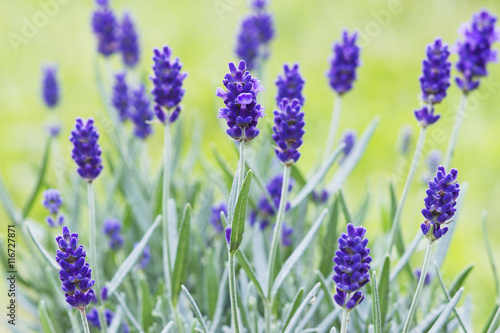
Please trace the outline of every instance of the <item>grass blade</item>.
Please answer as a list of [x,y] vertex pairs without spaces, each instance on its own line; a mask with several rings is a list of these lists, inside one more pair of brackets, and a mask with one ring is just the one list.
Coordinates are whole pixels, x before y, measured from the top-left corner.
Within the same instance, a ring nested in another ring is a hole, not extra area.
[[173,321],[170,321],[163,329],[161,332],[162,333],[168,333],[172,327],[173,327],[174,323]]
[[464,268],[457,276],[451,284],[451,285],[448,292],[451,298],[452,297],[453,297],[457,291],[461,288],[469,274],[472,270],[474,268],[474,264],[470,264]]
[[48,314],[48,312],[46,306],[45,301],[42,299],[39,304],[38,309],[42,326],[45,333],[56,333],[56,331]]
[[418,246],[419,243],[423,238],[420,230],[419,229],[414,238],[403,254],[394,268],[391,272],[390,277],[390,282],[393,282],[397,277],[404,267],[406,267],[408,262],[412,255],[415,251]]
[[350,212],[348,208],[343,194],[342,189],[339,189],[338,197],[339,199],[340,206],[342,210],[347,225],[347,223],[353,223],[353,220]]
[[380,306],[380,310],[381,326],[384,327],[385,321],[389,303],[390,279],[390,257],[387,253],[382,267],[380,281],[378,287],[379,300]]
[[281,332],[285,332],[284,331],[300,305],[304,292],[304,288],[301,287],[294,297],[290,305],[290,307],[286,314],[282,323],[282,325]]
[[232,183],[233,179],[232,171],[231,170],[227,163],[224,159],[219,153],[214,144],[211,147],[212,153],[216,160],[219,165],[219,166],[222,171],[224,181],[228,187],[230,187]]
[[136,319],[132,314],[128,308],[126,303],[122,295],[118,293],[114,293],[114,296],[128,319],[137,330],[141,333],[145,331],[143,329]]
[[482,223],[483,221],[483,233],[484,241],[487,252],[490,265],[493,273],[497,295],[497,297],[500,297],[500,286],[496,265],[488,236],[487,226],[486,221],[487,223],[487,213],[486,210],[483,214]]
[[332,259],[336,250],[337,246],[336,242],[333,242],[330,240],[339,238],[338,237],[337,229],[339,213],[338,215],[339,208],[338,201],[338,196],[335,196],[330,212],[329,220],[328,220],[321,243],[322,249],[322,255],[321,259],[320,270],[323,276],[328,276],[332,270]]
[[377,285],[376,275],[376,271],[373,271],[372,278],[372,294],[373,298],[372,305],[372,311],[374,328],[374,332],[377,333],[381,333],[382,331],[381,317],[381,313],[379,297]]
[[59,266],[53,258],[55,256],[50,255],[46,249],[44,247],[35,237],[31,229],[30,223],[27,223],[26,230],[27,228],[28,233],[32,239],[38,249],[43,256],[51,266],[57,270],[59,270]]
[[207,326],[196,303],[191,295],[184,285],[181,286],[183,292],[187,298],[189,302],[190,306],[196,317],[204,333],[209,333]]
[[142,305],[141,309],[142,313],[142,326],[147,330],[153,323],[153,315],[152,317],[153,306],[151,294],[148,282],[143,272],[141,270],[139,273],[139,283],[140,293],[142,297]]
[[246,176],[237,199],[234,215],[231,226],[230,253],[235,253],[238,249],[243,239],[243,235],[245,227],[246,213],[247,208],[249,191],[252,176],[252,172],[253,171],[249,170]]
[[493,317],[493,319],[492,319],[488,329],[486,332],[487,333],[493,333],[497,325],[498,321],[500,317],[500,307],[499,307]]
[[298,321],[310,303],[314,300],[316,293],[320,287],[320,283],[317,283],[304,299],[301,303],[296,312],[290,320],[288,325],[284,333],[289,333],[294,332],[295,327],[298,323]]
[[181,285],[185,278],[187,274],[188,262],[189,256],[190,234],[191,212],[191,206],[187,203],[184,209],[179,237],[179,241],[177,245],[176,257],[175,262],[174,268],[172,276],[172,299],[174,307],[177,303],[178,299]]
[[2,204],[7,214],[12,222],[18,224],[22,224],[22,219],[21,214],[17,207],[14,204],[5,186],[2,178],[0,174],[0,201]]
[[317,276],[320,283],[321,283],[321,287],[326,296],[328,304],[329,304],[331,310],[333,310],[335,309],[335,305],[333,299],[331,295],[331,292],[328,287],[328,283],[323,275],[319,270],[316,270],[315,272]]
[[429,333],[438,333],[445,325],[449,317],[459,301],[463,292],[463,288],[462,288],[458,290],[458,291],[452,299],[445,307],[440,315],[437,320],[428,332]]
[[248,277],[253,283],[262,299],[264,302],[266,299],[263,290],[259,282],[255,272],[252,267],[250,262],[248,260],[245,255],[242,251],[239,251],[235,253],[238,260],[238,262],[245,272]]

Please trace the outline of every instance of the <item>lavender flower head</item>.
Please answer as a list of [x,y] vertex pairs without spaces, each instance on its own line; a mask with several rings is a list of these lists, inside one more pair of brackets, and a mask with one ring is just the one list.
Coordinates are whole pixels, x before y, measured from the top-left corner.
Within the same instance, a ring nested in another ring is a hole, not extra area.
[[81,177],[90,183],[99,175],[103,168],[101,157],[101,150],[98,141],[99,136],[97,129],[94,125],[94,120],[90,117],[86,122],[80,118],[77,118],[75,128],[71,133],[70,140],[73,144],[72,157],[78,167],[77,171]]
[[113,11],[109,7],[108,1],[97,0],[99,7],[93,14],[92,19],[92,27],[98,41],[98,51],[106,57],[108,57],[117,51],[120,45],[119,34],[119,25]]
[[279,110],[274,110],[274,120],[273,133],[272,137],[276,144],[275,152],[279,160],[286,165],[291,165],[297,162],[300,156],[298,149],[303,143],[302,138],[305,132],[303,128],[305,124],[304,119],[304,112],[302,112],[299,100],[295,99],[291,101],[285,98],[281,101]]
[[369,256],[370,250],[367,246],[369,240],[364,237],[367,230],[363,227],[356,227],[349,223],[347,226],[347,234],[343,233],[338,240],[339,249],[333,259],[335,263],[333,279],[336,284],[336,295],[334,295],[335,302],[340,306],[350,311],[363,301],[364,296],[360,290],[370,279],[369,271],[372,258]]
[[324,189],[320,191],[312,191],[312,197],[314,202],[322,204],[327,202],[329,197],[329,194],[327,190]]
[[46,222],[50,227],[61,226],[64,222],[64,215],[58,213],[63,203],[63,200],[60,191],[56,189],[49,189],[43,192],[43,196],[44,198],[42,202],[45,208],[49,211],[50,215],[46,217]]
[[356,132],[352,130],[347,130],[341,135],[343,144],[344,142],[343,155],[344,155],[342,161],[350,154],[355,144],[356,138]]
[[478,88],[480,82],[478,78],[486,76],[488,73],[486,67],[488,63],[497,61],[497,51],[492,49],[492,44],[500,39],[500,31],[495,25],[497,18],[485,9],[473,15],[471,22],[465,24],[458,30],[463,36],[463,40],[457,41],[456,47],[459,58],[455,68],[460,72],[461,77],[456,77],[455,80],[459,88],[466,94]]
[[458,170],[452,168],[447,175],[444,166],[439,166],[435,178],[428,182],[429,187],[426,192],[427,196],[424,200],[425,208],[421,211],[426,220],[421,225],[421,229],[424,235],[432,242],[442,237],[448,231],[448,227],[443,227],[442,224],[447,224],[454,215],[456,210],[456,200],[460,191],[459,183],[457,181]]
[[299,65],[296,63],[291,67],[287,64],[284,65],[284,71],[283,75],[279,75],[275,82],[278,90],[276,98],[276,104],[280,105],[281,101],[285,98],[289,100],[297,99],[303,107],[304,103],[304,97],[302,94],[303,87],[305,82],[301,75],[299,71]]
[[115,75],[115,82],[113,87],[112,102],[113,105],[118,112],[119,119],[123,122],[129,117],[129,97],[128,86],[126,80],[126,73],[124,72]]
[[130,118],[134,124],[134,133],[138,138],[143,139],[147,138],[152,132],[152,127],[150,122],[153,118],[154,114],[150,107],[150,102],[149,98],[146,93],[144,85],[140,85],[139,88],[135,89],[132,93],[130,97],[130,102],[131,106],[130,113]]
[[434,43],[427,46],[426,53],[427,58],[422,62],[423,74],[420,78],[420,84],[422,92],[422,98],[424,102],[431,105],[440,103],[446,95],[446,91],[450,85],[450,72],[451,64],[448,59],[450,54],[447,44],[443,44],[441,39],[437,38]]
[[88,263],[85,262],[86,254],[82,245],[78,245],[78,233],[70,233],[69,227],[63,226],[63,235],[56,238],[59,249],[56,254],[56,260],[60,267],[59,276],[62,283],[62,290],[65,292],[66,302],[72,306],[79,309],[84,309],[92,300],[95,292],[91,289],[95,283],[91,278],[91,270]]
[[181,73],[182,65],[179,60],[179,58],[171,59],[172,51],[168,46],[164,46],[162,50],[155,49],[153,59],[153,69],[154,75],[150,78],[154,85],[152,92],[154,98],[156,115],[161,122],[165,124],[167,115],[165,111],[170,112],[168,121],[171,123],[176,120],[181,109],[179,105],[184,95],[185,91],[182,86],[184,80],[187,76],[186,72]]
[[355,32],[351,35],[349,35],[348,31],[344,29],[342,36],[342,42],[333,44],[333,55],[330,60],[330,69],[327,73],[330,85],[339,95],[341,95],[351,90],[356,77],[356,70],[360,63],[359,57],[360,49],[356,44],[356,41],[358,36]]
[[120,233],[121,233],[122,225],[121,221],[114,218],[109,218],[104,221],[103,228],[103,232],[107,235],[109,239],[108,244],[112,250],[116,250],[122,247],[124,242],[123,237]]
[[42,93],[43,99],[46,105],[50,108],[54,108],[58,104],[59,98],[59,86],[57,78],[57,68],[52,66],[48,66],[43,69],[42,89]]
[[122,54],[123,63],[127,66],[131,68],[135,67],[139,61],[139,51],[138,35],[135,27],[131,17],[128,13],[125,13],[122,20],[121,25],[121,33],[120,50]]
[[211,215],[209,219],[210,222],[216,232],[217,233],[221,233],[223,230],[223,223],[221,219],[221,212],[225,212],[223,213],[227,215],[227,207],[225,203],[221,203],[217,205],[214,205],[211,209]]
[[230,72],[226,74],[223,80],[223,85],[227,89],[217,88],[216,95],[221,98],[226,106],[219,110],[219,118],[225,119],[229,128],[226,133],[236,141],[249,141],[253,139],[261,132],[256,128],[258,119],[264,116],[264,109],[261,105],[257,103],[257,94],[263,90],[259,80],[251,75],[247,70],[246,63],[242,60],[239,64],[237,69],[234,63],[229,63],[229,68]]
[[425,105],[421,109],[417,110],[414,111],[414,114],[420,125],[425,128],[430,125],[434,124],[440,117],[440,115],[435,115],[434,112],[434,107]]

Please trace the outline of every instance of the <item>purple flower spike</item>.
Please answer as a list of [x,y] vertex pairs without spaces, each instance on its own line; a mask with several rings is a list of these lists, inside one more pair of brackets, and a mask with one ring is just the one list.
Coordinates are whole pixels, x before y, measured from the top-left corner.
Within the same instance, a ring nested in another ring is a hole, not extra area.
[[276,144],[275,152],[279,160],[286,165],[291,165],[297,162],[300,156],[298,149],[302,144],[302,138],[305,132],[303,128],[305,124],[304,119],[304,112],[301,111],[301,105],[299,100],[295,99],[290,102],[288,99],[283,99],[280,104],[280,109],[274,111],[274,121],[275,125],[273,128],[273,133],[272,137]]
[[227,207],[225,203],[221,203],[217,205],[216,205],[211,208],[211,215],[209,220],[213,227],[216,232],[217,233],[221,233],[223,230],[223,223],[221,219],[221,212],[224,212],[225,215],[227,215]]
[[249,141],[255,138],[259,134],[259,130],[256,128],[258,119],[264,117],[264,108],[257,104],[257,94],[263,90],[259,80],[251,75],[247,70],[246,63],[242,60],[239,64],[237,69],[234,63],[229,63],[229,68],[230,72],[226,74],[223,80],[223,85],[227,89],[217,88],[216,95],[221,98],[226,106],[219,110],[219,118],[225,119],[229,128],[226,133],[235,140],[240,141]]
[[440,117],[440,115],[435,115],[434,112],[434,108],[431,106],[426,106],[428,105],[424,106],[420,109],[414,111],[415,116],[418,121],[422,127],[426,127],[435,123]]
[[450,85],[450,72],[451,64],[448,59],[450,54],[447,44],[443,44],[441,39],[437,38],[434,43],[427,46],[426,52],[427,58],[424,60],[422,65],[423,69],[423,74],[420,78],[420,84],[422,92],[422,98],[424,102],[431,105],[440,103],[446,95],[446,91]]
[[85,262],[86,254],[82,245],[78,245],[78,233],[70,233],[69,227],[63,226],[63,236],[58,236],[56,239],[59,249],[56,254],[56,260],[60,267],[59,276],[62,283],[62,290],[65,291],[66,302],[76,308],[83,309],[91,302],[94,297],[94,291],[91,289],[95,283],[91,278],[91,270],[88,263]]
[[131,17],[128,13],[125,13],[122,20],[121,25],[121,35],[120,50],[122,54],[123,63],[127,66],[131,68],[135,67],[139,61],[139,50],[138,35],[135,27]]
[[97,129],[94,125],[94,120],[90,117],[86,122],[80,118],[77,118],[75,128],[71,133],[70,140],[73,144],[72,157],[78,166],[77,170],[80,176],[88,182],[92,182],[99,175],[103,168],[101,157],[101,150],[98,141],[99,136]]
[[334,53],[330,61],[331,68],[327,73],[330,85],[340,96],[352,89],[353,83],[356,78],[356,70],[360,63],[359,57],[360,49],[356,44],[357,36],[355,32],[350,36],[348,31],[344,30],[342,36],[342,43],[334,43],[333,50]]
[[429,181],[429,186],[426,192],[427,196],[424,200],[425,208],[421,211],[426,220],[421,225],[421,229],[423,233],[430,241],[434,241],[442,237],[449,229],[441,225],[447,224],[454,215],[456,210],[456,201],[460,191],[460,187],[457,181],[458,170],[452,168],[447,175],[444,166],[439,166],[436,175],[433,180]]
[[138,138],[142,139],[146,139],[152,132],[152,127],[150,122],[153,118],[154,114],[150,107],[150,102],[149,98],[146,93],[144,85],[140,85],[140,87],[134,90],[131,95],[130,100],[131,108],[130,117],[134,124],[134,133]]
[[347,130],[343,133],[342,138],[342,142],[345,144],[343,150],[343,155],[344,155],[341,161],[341,162],[344,161],[351,152],[355,144],[356,138],[356,132],[352,130]]
[[276,98],[276,103],[278,106],[285,97],[289,100],[297,99],[303,107],[304,103],[304,98],[302,94],[302,90],[305,82],[301,75],[299,71],[299,65],[295,64],[290,68],[288,64],[284,64],[284,72],[283,76],[280,74],[275,82],[277,87],[278,92]]
[[50,108],[54,108],[58,104],[59,98],[59,87],[57,79],[57,67],[48,66],[43,69],[42,89],[42,93],[43,99],[46,105]]
[[369,271],[372,258],[369,256],[370,250],[367,246],[369,240],[365,238],[366,229],[363,227],[356,227],[349,223],[347,226],[347,234],[344,232],[338,240],[339,249],[333,259],[335,263],[333,279],[336,284],[336,295],[334,295],[334,299],[338,305],[350,311],[363,301],[364,296],[359,290],[370,281]]
[[126,72],[120,73],[115,75],[115,83],[113,87],[112,103],[115,108],[118,112],[119,118],[122,122],[126,120],[129,116],[129,103],[130,105],[129,97],[128,86],[126,82]]
[[123,246],[123,236],[121,236],[122,222],[117,219],[113,218],[109,218],[104,221],[103,227],[103,231],[109,238],[108,246],[113,250],[117,250]]
[[59,190],[53,189],[49,189],[43,192],[44,199],[43,202],[44,207],[49,211],[50,215],[46,217],[46,222],[50,227],[61,226],[64,222],[64,215],[59,214],[59,210],[63,202],[61,194]]
[[98,41],[98,50],[103,56],[108,57],[117,51],[120,45],[119,36],[119,25],[113,11],[108,6],[108,1],[98,1],[99,6],[92,16],[92,27]]
[[463,36],[463,40],[457,41],[456,47],[459,58],[455,68],[460,72],[461,77],[456,77],[455,80],[459,88],[466,94],[478,88],[480,82],[478,78],[486,76],[488,74],[486,66],[490,62],[495,62],[497,59],[497,51],[492,49],[492,45],[500,39],[500,31],[495,25],[497,18],[485,9],[483,9],[472,17],[472,21],[463,25],[459,31]]

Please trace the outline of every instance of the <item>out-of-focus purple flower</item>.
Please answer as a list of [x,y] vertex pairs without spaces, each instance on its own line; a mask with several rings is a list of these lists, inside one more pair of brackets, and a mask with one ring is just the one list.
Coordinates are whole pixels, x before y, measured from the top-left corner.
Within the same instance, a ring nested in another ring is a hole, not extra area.
[[299,65],[296,63],[291,67],[287,64],[284,65],[284,71],[283,75],[279,75],[275,82],[278,90],[276,98],[276,104],[280,105],[281,101],[285,98],[289,100],[297,99],[303,107],[304,103],[304,96],[302,95],[302,91],[305,82],[301,75],[299,71]]
[[45,127],[45,132],[50,136],[54,138],[55,138],[60,134],[61,130],[61,125],[56,123],[52,124],[51,124]]
[[[145,246],[139,264],[140,268],[144,270],[148,264],[151,258],[150,246]],[[135,246],[137,244],[134,244],[134,248]]]
[[63,235],[56,238],[59,249],[56,254],[56,260],[60,267],[59,276],[62,283],[62,290],[65,292],[66,302],[76,308],[83,309],[91,302],[94,296],[94,291],[91,289],[95,283],[91,276],[91,270],[88,263],[85,262],[86,253],[82,245],[78,246],[78,233],[70,233],[69,227],[63,226]]
[[441,39],[437,38],[434,43],[427,45],[426,54],[427,58],[422,62],[423,74],[420,78],[420,84],[422,92],[422,98],[425,103],[430,104],[436,104],[441,102],[446,95],[446,91],[450,85],[450,72],[451,64],[448,59],[450,54],[447,44],[443,44]]
[[48,66],[43,69],[42,89],[42,93],[43,99],[46,105],[50,108],[54,108],[58,104],[59,98],[59,86],[57,78],[57,68],[53,66]]
[[256,128],[258,119],[264,116],[264,109],[261,105],[257,103],[257,94],[263,90],[259,80],[251,75],[247,70],[246,63],[242,60],[237,68],[233,63],[229,63],[229,70],[231,71],[224,76],[223,83],[226,89],[217,88],[216,95],[221,98],[226,106],[219,110],[219,118],[225,119],[229,128],[226,133],[235,140],[240,141],[249,141],[253,139],[261,132]]
[[118,112],[119,118],[122,122],[126,120],[129,116],[129,89],[126,80],[126,74],[124,71],[123,73],[119,73],[115,75],[115,82],[113,87],[112,102],[113,105]]
[[372,259],[369,255],[368,240],[365,236],[366,230],[364,227],[356,227],[349,223],[347,226],[347,234],[343,233],[338,240],[339,249],[333,259],[335,263],[333,279],[336,284],[336,295],[334,295],[335,302],[340,306],[350,311],[363,301],[364,296],[360,290],[363,286],[369,282],[370,278],[369,272]]
[[[431,282],[431,277],[430,273],[426,273],[426,275],[424,281],[424,286],[429,285]],[[418,281],[420,279],[421,275],[421,269],[417,268],[416,270],[415,268],[414,274]]]
[[291,165],[297,162],[300,156],[298,149],[303,143],[302,138],[305,132],[303,128],[305,124],[304,119],[304,112],[302,112],[299,100],[295,99],[291,101],[285,98],[281,101],[279,109],[274,111],[274,120],[273,133],[272,137],[276,144],[275,152],[279,160],[286,165]]
[[217,233],[221,233],[224,229],[222,220],[221,219],[221,212],[225,212],[223,213],[227,215],[227,205],[224,203],[219,203],[218,205],[214,205],[211,209],[211,215],[209,220],[212,225],[214,229]]
[[254,9],[257,10],[263,10],[267,4],[267,1],[265,0],[252,0],[251,4]]
[[106,57],[110,56],[117,51],[120,45],[119,34],[119,25],[113,11],[109,7],[107,1],[97,1],[99,6],[93,14],[92,19],[92,27],[98,41],[98,51]]
[[138,35],[135,28],[134,23],[131,17],[128,13],[125,13],[122,20],[121,25],[121,31],[120,50],[122,54],[122,58],[125,65],[129,67],[135,67],[139,61],[139,55],[140,51],[139,48]]
[[432,171],[432,172],[437,169],[440,164],[442,160],[442,153],[439,149],[435,149],[431,151],[427,157],[426,161],[427,163],[428,169]]
[[500,31],[495,25],[498,18],[485,9],[484,9],[473,15],[471,22],[463,24],[458,33],[463,34],[463,40],[457,41],[456,47],[459,58],[455,68],[460,72],[461,76],[455,78],[458,87],[466,94],[478,88],[480,83],[479,78],[488,75],[486,66],[490,62],[495,62],[497,59],[497,51],[492,49],[492,44],[500,39]]
[[440,117],[440,115],[435,115],[434,112],[434,108],[431,106],[424,105],[421,109],[417,110],[414,111],[415,116],[421,126],[425,128],[426,127],[435,123]]
[[[88,322],[95,327],[100,330],[101,328],[98,312],[96,308],[93,308],[86,314]],[[114,315],[114,314],[111,310],[106,308],[105,310],[104,308],[104,316],[108,327],[110,325],[113,319]],[[123,333],[125,333],[129,332],[129,330],[128,325],[124,322],[123,321],[122,326]]]
[[312,194],[313,201],[317,203],[325,203],[328,201],[329,195],[328,191],[324,189],[320,191],[313,191]]
[[354,147],[356,139],[356,132],[352,130],[346,130],[342,135],[342,141],[344,144],[343,153],[343,157],[342,162],[351,152],[353,147]]
[[44,198],[42,202],[45,208],[49,211],[50,215],[45,218],[47,223],[50,227],[61,226],[64,222],[64,215],[59,214],[59,210],[63,203],[63,200],[60,191],[56,189],[49,189],[43,192]]
[[146,93],[144,85],[141,84],[138,88],[133,91],[130,97],[130,102],[131,106],[130,111],[130,118],[134,124],[134,134],[139,138],[144,139],[148,137],[152,132],[152,127],[150,123],[154,115],[150,107],[150,102],[149,98]]
[[452,168],[447,175],[444,166],[439,166],[435,178],[429,181],[429,187],[426,192],[427,196],[424,200],[425,206],[422,210],[422,214],[426,219],[421,225],[422,232],[430,241],[434,241],[442,237],[448,231],[448,227],[442,227],[442,225],[447,223],[454,216],[456,209],[456,200],[460,191],[459,183],[457,181],[458,170]]
[[180,63],[179,58],[171,59],[172,51],[168,46],[164,46],[162,50],[155,49],[153,59],[153,69],[154,75],[150,78],[154,85],[152,92],[155,104],[155,112],[159,120],[164,124],[167,120],[167,115],[165,111],[173,113],[169,117],[169,122],[174,122],[177,118],[180,111],[180,103],[184,95],[185,91],[182,86],[184,80],[187,76],[187,72],[181,72],[182,67],[182,63]]
[[282,234],[281,241],[282,245],[286,247],[291,245],[292,244],[292,240],[291,238],[294,230],[293,227],[289,226],[285,223],[283,223],[282,228]]
[[108,289],[105,285],[101,290],[101,298],[104,302],[105,301],[108,299]]
[[101,157],[101,150],[98,141],[99,136],[97,129],[94,125],[94,120],[90,117],[86,122],[80,118],[77,118],[75,128],[71,133],[70,140],[73,144],[72,157],[78,166],[77,170],[80,176],[88,182],[92,182],[99,175],[103,168]]
[[398,149],[402,155],[405,155],[409,153],[410,143],[411,145],[412,135],[413,133],[411,128],[409,125],[405,125],[407,126],[402,127],[399,133],[399,140]]
[[342,36],[342,42],[333,44],[333,55],[330,60],[330,69],[327,73],[330,85],[340,96],[352,89],[353,83],[356,79],[356,70],[360,63],[359,56],[360,52],[360,48],[356,45],[357,35],[354,31],[353,35],[349,35],[348,31],[344,29]]
[[116,250],[122,247],[124,242],[123,237],[121,234],[122,224],[118,219],[113,218],[109,218],[104,221],[103,228],[103,232],[107,235],[109,239],[108,244],[112,250]]

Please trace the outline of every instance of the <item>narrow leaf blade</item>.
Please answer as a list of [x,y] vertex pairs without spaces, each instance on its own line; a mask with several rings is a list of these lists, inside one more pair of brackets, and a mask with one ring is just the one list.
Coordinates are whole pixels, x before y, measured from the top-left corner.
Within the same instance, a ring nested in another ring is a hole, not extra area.
[[374,328],[374,332],[377,333],[381,333],[382,331],[380,303],[379,298],[378,289],[377,285],[376,272],[374,271],[372,275],[372,294],[373,298],[372,305],[372,309]]
[[181,286],[183,292],[188,300],[191,308],[195,315],[204,333],[209,333],[207,326],[199,309],[199,308],[191,295],[184,285]]
[[382,267],[380,280],[378,288],[379,299],[380,307],[380,311],[381,325],[383,328],[385,321],[387,311],[389,304],[390,271],[390,256],[387,254],[385,258],[384,263]]
[[181,285],[187,273],[189,254],[190,236],[191,206],[188,204],[186,204],[183,215],[179,237],[174,268],[172,278],[172,295],[174,307],[177,303]]
[[231,226],[230,253],[235,253],[238,249],[243,239],[243,235],[245,227],[246,213],[247,208],[249,191],[252,176],[252,172],[253,171],[249,170],[246,176],[240,191],[236,204]]
[[314,298],[317,292],[320,287],[320,283],[317,283],[304,299],[301,303],[296,312],[290,320],[290,321],[285,331],[285,333],[289,333],[294,332],[294,330],[300,318],[310,303]]
[[463,290],[461,287],[452,299],[445,307],[435,323],[434,324],[429,331],[429,333],[435,333],[439,332],[443,328],[452,312],[455,308],[461,297]]

